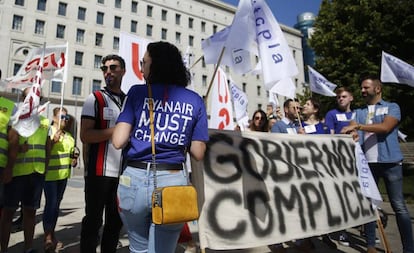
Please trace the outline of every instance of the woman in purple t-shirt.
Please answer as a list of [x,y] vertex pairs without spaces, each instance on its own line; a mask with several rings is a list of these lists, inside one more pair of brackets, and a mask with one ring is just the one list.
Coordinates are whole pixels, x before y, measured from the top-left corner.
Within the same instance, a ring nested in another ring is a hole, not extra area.
[[150,99],[153,103],[155,154],[157,187],[188,184],[187,174],[183,166],[188,151],[197,161],[203,159],[208,139],[208,130],[206,110],[202,99],[197,93],[185,88],[189,82],[190,76],[184,65],[180,51],[173,45],[166,42],[156,42],[149,44],[141,63],[141,70],[146,81],[146,85],[134,85],[129,91],[123,108],[118,119],[112,138],[113,144],[117,149],[123,148],[126,162],[126,167],[120,178],[118,191],[120,215],[128,231],[131,252],[165,253],[174,252],[183,224],[169,225],[156,225],[151,222],[151,197],[154,187],[154,177],[151,165],[153,161],[152,154],[150,119]]

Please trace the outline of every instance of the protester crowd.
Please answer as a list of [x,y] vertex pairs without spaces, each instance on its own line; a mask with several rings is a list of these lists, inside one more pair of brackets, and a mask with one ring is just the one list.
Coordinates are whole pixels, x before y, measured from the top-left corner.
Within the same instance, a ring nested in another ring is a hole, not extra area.
[[[123,225],[128,233],[130,252],[168,253],[174,252],[183,230],[188,230],[183,223],[172,225],[155,225],[151,220],[151,194],[154,188],[152,165],[155,161],[160,170],[156,174],[159,185],[185,185],[189,181],[184,164],[188,153],[197,160],[202,160],[208,140],[207,115],[202,98],[196,93],[185,88],[191,79],[177,48],[168,42],[150,43],[140,66],[147,85],[133,86],[126,95],[121,91],[121,82],[125,72],[125,62],[119,55],[109,55],[103,58],[101,68],[106,86],[101,90],[95,91],[89,95],[84,104],[81,116],[80,138],[83,144],[83,160],[85,168],[85,215],[81,222],[80,252],[87,253],[95,252],[99,244],[102,252],[116,252],[120,232]],[[33,253],[33,238],[35,226],[35,215],[43,192],[46,200],[43,212],[44,252],[54,252],[64,246],[55,235],[55,228],[58,221],[60,204],[63,198],[70,169],[78,164],[75,139],[69,131],[70,115],[65,107],[54,108],[52,120],[40,116],[39,125],[35,132],[28,137],[22,136],[14,129],[11,118],[17,107],[11,100],[1,97],[0,124],[0,204],[2,209],[0,221],[0,239],[1,253],[7,253],[14,213],[20,205],[24,234],[24,248],[26,253]],[[366,156],[375,179],[384,178],[389,199],[396,215],[404,253],[414,253],[411,221],[402,192],[402,155],[399,149],[397,132],[401,115],[399,105],[382,100],[382,84],[376,76],[366,76],[361,79],[361,94],[366,103],[364,107],[352,110],[351,105],[353,98],[351,91],[344,87],[336,89],[337,108],[331,110],[323,117],[319,101],[314,98],[307,99],[303,105],[297,100],[287,98],[282,108],[269,105],[266,112],[260,109],[253,113],[247,131],[293,134],[351,134],[361,146]],[[376,252],[375,222],[364,225],[368,253]],[[150,130],[148,100],[155,101],[154,111],[156,115],[155,134]],[[314,246],[307,238],[295,241],[295,247],[304,252],[311,252]],[[180,132],[180,142],[158,137],[157,132],[167,136]],[[268,245],[271,252],[286,252],[283,244]],[[349,245],[346,231],[341,231],[338,240],[343,245]],[[328,234],[321,237],[328,246],[335,248],[336,244]],[[158,153],[156,162],[152,152],[153,144]],[[187,106],[187,110],[173,110],[178,106]],[[195,252],[194,243],[186,252]],[[150,143],[152,138],[160,138],[155,144]],[[176,103],[175,107],[166,107],[167,103]],[[29,89],[24,89],[23,96],[28,95]]]

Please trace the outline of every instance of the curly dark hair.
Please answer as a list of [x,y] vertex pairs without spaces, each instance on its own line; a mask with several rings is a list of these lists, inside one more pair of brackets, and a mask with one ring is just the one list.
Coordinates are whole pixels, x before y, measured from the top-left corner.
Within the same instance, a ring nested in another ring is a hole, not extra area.
[[177,47],[172,44],[167,42],[160,41],[158,42],[149,43],[147,47],[147,51],[151,59],[150,72],[147,81],[149,84],[153,84],[157,83],[162,84],[174,84],[174,85],[186,87],[190,81],[190,74],[185,66],[180,52]]

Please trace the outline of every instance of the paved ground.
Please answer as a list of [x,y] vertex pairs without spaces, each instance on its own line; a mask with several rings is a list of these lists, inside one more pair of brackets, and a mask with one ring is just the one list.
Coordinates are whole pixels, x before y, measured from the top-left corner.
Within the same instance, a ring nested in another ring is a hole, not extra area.
[[[83,188],[83,177],[78,175],[70,179],[61,208],[61,214],[58,221],[57,233],[57,237],[64,243],[65,247],[61,252],[68,253],[74,253],[79,252],[79,247],[80,223],[84,213]],[[346,247],[339,245],[337,250],[332,250],[324,244],[317,238],[312,240],[316,247],[312,252],[324,253],[347,252],[351,253],[362,252],[366,252],[365,241],[361,236],[357,229],[348,229],[351,237],[351,247]],[[390,207],[389,203],[385,202],[382,207],[389,217],[388,224],[386,228],[386,235],[391,246],[392,252],[402,252],[402,249],[395,220],[395,216]],[[19,253],[23,252],[23,232],[12,233],[9,248],[9,253]],[[41,218],[42,212],[42,208],[38,210],[35,237],[35,248],[42,252],[43,243]],[[219,252],[238,253],[265,253],[270,251],[265,247],[246,250],[221,251]],[[128,247],[128,239],[124,232],[120,240],[124,244],[122,248],[118,249],[117,253],[124,253],[129,252]],[[190,229],[193,233],[194,238],[197,238],[197,226],[190,223]],[[411,216],[414,217],[414,203],[409,206]],[[289,246],[287,253],[291,253],[300,252],[295,249]],[[175,253],[184,253],[184,248],[179,246]],[[380,243],[377,246],[379,252],[383,252]],[[217,252],[219,251],[206,250],[207,253]],[[414,227],[414,220],[412,217],[412,223]]]

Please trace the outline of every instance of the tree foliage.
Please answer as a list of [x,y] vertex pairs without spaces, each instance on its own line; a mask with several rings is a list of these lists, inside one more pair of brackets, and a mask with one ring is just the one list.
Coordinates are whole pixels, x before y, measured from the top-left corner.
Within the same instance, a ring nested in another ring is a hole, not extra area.
[[[364,103],[361,99],[358,79],[362,74],[367,73],[379,74],[381,65],[381,52],[385,51],[405,61],[410,64],[414,64],[414,1],[410,0],[323,0],[315,24],[315,31],[310,40],[310,44],[317,55],[315,69],[331,81],[339,86],[349,86],[354,92],[354,107],[359,107]],[[402,131],[409,134],[409,138],[414,139],[414,129],[413,125],[414,113],[414,88],[401,84],[392,84],[386,83],[384,87],[383,99],[396,102],[400,105],[402,116],[402,122],[400,126]],[[324,110],[330,109],[336,105],[334,99],[321,96],[322,104],[331,107]]]

